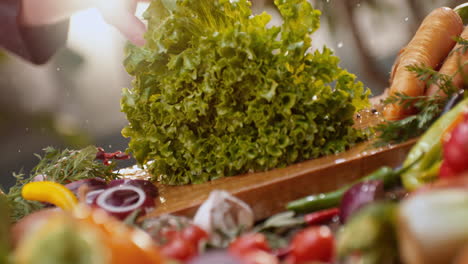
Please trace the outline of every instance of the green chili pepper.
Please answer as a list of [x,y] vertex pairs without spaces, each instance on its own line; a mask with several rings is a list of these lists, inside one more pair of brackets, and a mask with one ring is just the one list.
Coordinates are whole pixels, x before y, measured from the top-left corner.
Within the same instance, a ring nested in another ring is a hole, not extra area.
[[332,192],[313,195],[308,196],[301,199],[290,202],[287,206],[287,210],[292,210],[298,212],[309,212],[333,207],[338,206],[340,202],[344,193],[353,185],[360,182],[370,180],[383,180],[385,187],[392,186],[399,180],[399,176],[404,169],[393,170],[392,168],[388,167],[381,167],[365,177],[360,179],[337,190]]
[[[435,171],[442,157],[442,153],[441,137],[446,128],[447,128],[468,105],[468,98],[466,98],[451,110],[442,116],[424,133],[416,144],[411,149],[403,165],[414,164],[410,169],[401,175],[403,184],[405,188],[411,191],[437,178],[438,171]],[[416,163],[415,161],[419,159]]]
[[455,11],[459,14],[463,21],[463,22],[465,25],[468,24],[468,3],[464,3],[454,8],[454,12]]

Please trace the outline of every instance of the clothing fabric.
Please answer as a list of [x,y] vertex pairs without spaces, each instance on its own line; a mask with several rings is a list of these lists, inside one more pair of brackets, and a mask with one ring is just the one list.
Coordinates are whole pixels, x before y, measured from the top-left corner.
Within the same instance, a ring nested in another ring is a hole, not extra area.
[[19,23],[19,17],[21,9],[21,0],[0,0],[0,47],[1,47],[35,64],[43,64],[61,47],[66,43],[68,30],[68,26],[69,22],[67,21],[52,25],[28,27],[24,26]]

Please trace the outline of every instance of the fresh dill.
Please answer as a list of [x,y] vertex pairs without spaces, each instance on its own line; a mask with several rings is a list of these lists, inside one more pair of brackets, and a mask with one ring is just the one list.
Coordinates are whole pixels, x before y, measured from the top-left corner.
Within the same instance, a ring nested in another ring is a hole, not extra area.
[[415,73],[420,80],[424,81],[428,85],[435,84],[448,96],[441,96],[437,94],[429,96],[420,96],[414,97],[401,93],[397,93],[386,98],[383,102],[384,105],[393,104],[397,104],[402,105],[405,109],[412,108],[418,113],[402,119],[394,121],[390,121],[377,125],[374,130],[380,135],[375,144],[377,146],[382,146],[390,143],[394,144],[403,142],[407,140],[418,136],[425,132],[440,115],[447,101],[457,90],[452,81],[452,77],[438,72],[425,66],[414,66],[407,66],[407,70]]
[[37,202],[24,200],[21,195],[22,186],[27,183],[33,181],[42,180],[53,181],[61,184],[65,184],[74,181],[92,178],[102,178],[108,180],[117,178],[120,175],[114,172],[116,163],[110,163],[109,166],[104,165],[102,161],[96,159],[96,155],[99,150],[94,146],[89,146],[80,150],[70,150],[66,149],[61,151],[51,147],[44,148],[44,156],[35,155],[39,158],[39,162],[29,175],[23,173],[13,174],[17,181],[15,186],[11,187],[9,191],[6,195],[10,206],[12,219],[16,221],[27,215],[44,207],[44,204]]

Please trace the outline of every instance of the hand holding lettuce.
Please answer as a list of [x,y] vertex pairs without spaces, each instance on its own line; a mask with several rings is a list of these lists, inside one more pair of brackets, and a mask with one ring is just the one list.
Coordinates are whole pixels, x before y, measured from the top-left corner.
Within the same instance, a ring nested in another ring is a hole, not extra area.
[[252,15],[249,2],[245,0],[234,1],[220,0],[215,1],[201,0],[166,1],[153,1],[144,16],[148,21],[147,44],[143,47],[129,46],[125,65],[128,72],[135,77],[132,89],[124,89],[122,101],[122,111],[126,113],[129,124],[122,132],[124,136],[131,138],[129,148],[139,163],[146,164],[156,179],[168,184],[198,183],[221,177],[285,166],[296,162],[342,151],[365,136],[362,132],[352,128],[354,112],[368,105],[367,92],[354,76],[338,66],[339,61],[327,47],[321,51],[309,52],[311,45],[310,35],[318,28],[320,12],[316,10],[305,0],[275,1],[284,21],[282,27],[266,27],[271,18],[268,14]]

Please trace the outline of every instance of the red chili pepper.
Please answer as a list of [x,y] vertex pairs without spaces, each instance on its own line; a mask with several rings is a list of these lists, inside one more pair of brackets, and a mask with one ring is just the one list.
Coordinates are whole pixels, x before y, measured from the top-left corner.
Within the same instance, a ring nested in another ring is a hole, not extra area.
[[307,214],[304,217],[305,222],[309,225],[317,225],[330,221],[336,216],[338,216],[339,212],[339,208],[330,208],[332,209],[327,209]]
[[109,153],[105,152],[103,148],[99,147],[98,146],[98,151],[96,155],[96,159],[103,160],[103,164],[105,165],[109,165],[110,164],[110,160],[114,159],[119,160],[129,159],[130,157],[130,155],[122,152],[121,151],[117,151],[112,153]]

